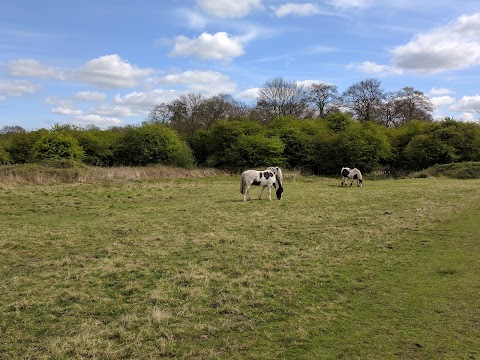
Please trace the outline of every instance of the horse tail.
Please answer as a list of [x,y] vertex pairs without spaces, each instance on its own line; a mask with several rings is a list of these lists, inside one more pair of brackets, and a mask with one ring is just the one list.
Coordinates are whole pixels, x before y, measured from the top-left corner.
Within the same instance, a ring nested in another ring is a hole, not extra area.
[[243,195],[245,192],[246,186],[245,175],[243,172],[241,176],[240,189],[240,193]]

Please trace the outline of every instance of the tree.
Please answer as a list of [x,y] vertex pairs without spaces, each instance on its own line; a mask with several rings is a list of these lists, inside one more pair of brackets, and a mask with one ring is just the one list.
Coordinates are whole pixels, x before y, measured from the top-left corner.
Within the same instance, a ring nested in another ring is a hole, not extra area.
[[17,125],[9,126],[7,125],[0,129],[0,134],[11,134],[22,133],[26,133],[26,130],[22,127]]
[[387,127],[393,127],[397,123],[396,102],[396,92],[385,92],[385,99],[381,108],[381,114],[377,120],[378,123]]
[[376,79],[367,79],[350,86],[342,95],[341,97],[343,105],[351,109],[357,119],[361,121],[378,121],[381,116],[382,105],[386,98],[386,93],[381,87],[381,82]]
[[267,81],[259,91],[257,102],[257,108],[261,111],[264,121],[268,121],[275,117],[292,115],[301,118],[307,109],[308,101],[308,93],[304,86],[292,81],[287,81],[280,77],[277,77]]
[[162,104],[155,105],[153,109],[150,112],[148,116],[148,120],[145,122],[148,124],[158,123],[163,124],[169,124],[173,116],[173,109],[171,104],[164,103],[160,103]]
[[335,106],[335,102],[337,98],[337,86],[331,84],[323,83],[312,83],[308,89],[309,99],[315,106],[318,110],[320,118],[325,118],[328,107]]
[[204,127],[202,123],[200,114],[202,105],[205,100],[204,96],[200,94],[189,93],[185,95],[181,95],[178,99],[173,101],[170,105],[172,113],[170,124],[171,128],[183,135],[190,135]]
[[154,123],[166,124],[177,131],[181,134],[189,137],[199,130],[207,130],[216,122],[223,119],[239,119],[247,117],[249,109],[246,105],[238,101],[234,100],[232,96],[227,94],[220,94],[207,98],[199,94],[190,93],[182,96],[170,103],[162,103],[154,106],[144,124],[156,124]]
[[433,106],[428,96],[426,96],[423,92],[416,90],[412,87],[405,87],[397,92],[394,101],[394,107],[397,120],[395,125],[401,125],[412,120],[417,120],[432,121]]
[[249,108],[244,104],[238,101],[234,100],[232,96],[227,94],[219,94],[204,100],[200,107],[200,121],[204,129],[208,129],[215,123],[220,120],[237,120],[246,117]]

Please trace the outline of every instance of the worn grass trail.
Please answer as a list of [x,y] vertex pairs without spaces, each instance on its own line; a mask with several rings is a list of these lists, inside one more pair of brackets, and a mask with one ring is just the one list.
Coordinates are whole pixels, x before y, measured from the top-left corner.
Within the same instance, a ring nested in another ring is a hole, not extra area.
[[364,188],[341,188],[337,179],[302,177],[286,180],[284,200],[242,202],[237,177],[188,178],[37,186],[24,185],[7,188],[0,195],[0,357],[9,359],[26,358],[100,358],[104,359],[177,357],[182,358],[319,358],[326,359],[349,358],[479,358],[479,307],[479,240],[476,234],[480,195],[480,180],[425,179],[366,182]]

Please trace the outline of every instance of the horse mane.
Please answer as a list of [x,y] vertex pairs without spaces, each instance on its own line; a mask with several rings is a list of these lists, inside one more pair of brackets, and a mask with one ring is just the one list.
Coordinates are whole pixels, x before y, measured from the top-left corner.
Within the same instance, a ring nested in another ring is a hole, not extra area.
[[277,182],[278,182],[281,187],[282,185],[283,179],[283,175],[281,170],[279,167],[275,166],[271,166],[267,168],[275,174]]
[[281,169],[278,167],[276,167],[276,173],[278,181],[280,186],[282,186],[283,181],[283,177]]

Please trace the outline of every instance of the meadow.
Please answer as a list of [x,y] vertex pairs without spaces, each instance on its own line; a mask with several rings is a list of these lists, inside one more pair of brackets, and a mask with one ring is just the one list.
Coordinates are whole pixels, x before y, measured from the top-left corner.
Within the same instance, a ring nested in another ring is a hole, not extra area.
[[119,176],[86,177],[78,181],[9,181],[0,184],[0,359],[157,359],[163,357],[197,359],[480,359],[480,273],[478,224],[480,217],[480,179],[460,180],[441,177],[370,181],[366,176],[363,188],[340,188],[340,178],[310,177],[286,172],[283,200],[257,200],[259,189],[252,189],[253,201],[243,203],[239,188],[239,176],[209,173],[192,176],[123,178]]

